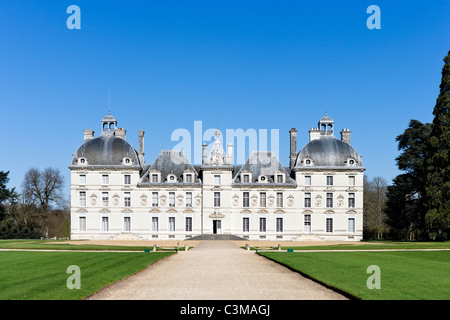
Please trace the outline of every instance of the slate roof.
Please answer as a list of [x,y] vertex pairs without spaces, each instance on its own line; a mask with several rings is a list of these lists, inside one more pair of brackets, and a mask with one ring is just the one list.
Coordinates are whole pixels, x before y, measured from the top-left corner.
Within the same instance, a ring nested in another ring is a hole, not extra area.
[[[363,168],[362,157],[350,144],[337,139],[333,136],[322,135],[319,139],[310,141],[298,154],[294,168],[342,168],[348,166],[348,162],[351,158],[356,162],[352,167]],[[305,159],[309,159],[313,162],[309,165],[307,165]]]

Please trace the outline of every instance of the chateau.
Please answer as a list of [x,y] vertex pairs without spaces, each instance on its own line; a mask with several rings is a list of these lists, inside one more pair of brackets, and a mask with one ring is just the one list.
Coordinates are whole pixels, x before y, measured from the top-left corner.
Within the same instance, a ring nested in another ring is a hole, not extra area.
[[289,167],[284,167],[272,151],[253,151],[244,165],[233,165],[233,146],[228,144],[226,153],[221,143],[220,132],[216,132],[211,152],[207,153],[207,145],[203,145],[202,165],[192,165],[182,150],[163,150],[150,165],[144,161],[144,132],[139,130],[138,152],[126,140],[126,130],[117,127],[117,120],[108,114],[102,120],[101,134],[96,138],[91,128],[84,131],[84,142],[73,155],[71,166],[71,239],[155,239],[163,240],[174,239],[183,240],[203,234],[229,234],[252,240],[341,240],[357,241],[362,239],[363,215],[363,178],[365,169],[360,155],[350,144],[351,130],[342,129],[340,140],[334,137],[334,121],[326,115],[309,132],[309,141],[297,154],[297,133],[295,129],[290,130],[290,146]]

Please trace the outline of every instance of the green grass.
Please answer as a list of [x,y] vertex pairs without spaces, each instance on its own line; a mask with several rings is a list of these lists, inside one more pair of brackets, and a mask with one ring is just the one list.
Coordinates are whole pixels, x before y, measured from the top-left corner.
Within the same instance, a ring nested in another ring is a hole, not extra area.
[[[173,253],[146,253],[142,252],[132,253],[117,252],[111,253],[105,252],[25,252],[0,252],[0,300],[78,300],[90,295],[105,286],[144,269],[149,265],[160,259],[168,256]],[[81,289],[68,289],[66,283],[68,278],[71,274],[66,273],[69,265],[76,265],[80,267],[81,279]]]
[[[144,251],[144,249],[153,249],[153,246],[126,246],[102,245],[82,244],[78,245],[66,243],[66,240],[0,240],[0,249],[36,249],[59,250],[115,250],[138,251]],[[168,251],[174,249],[158,249],[158,251]],[[179,250],[183,251],[185,247],[180,247]]]
[[[307,253],[265,252],[259,254],[299,271],[315,279],[332,287],[337,288],[356,297],[367,300],[450,300],[450,251],[430,251],[426,252],[410,251],[399,251],[397,252],[316,252]],[[367,278],[372,275],[365,272],[370,265],[376,265],[380,267],[381,289],[368,289],[366,284]]]
[[450,240],[445,242],[358,242],[346,244],[333,245],[329,245],[307,246],[282,246],[281,249],[284,250],[290,249],[299,250],[355,250],[388,249],[450,249]]

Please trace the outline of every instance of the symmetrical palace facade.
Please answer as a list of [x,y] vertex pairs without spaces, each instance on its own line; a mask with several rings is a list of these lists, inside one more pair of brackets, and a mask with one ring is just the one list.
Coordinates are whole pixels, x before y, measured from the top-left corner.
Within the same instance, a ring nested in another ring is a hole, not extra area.
[[146,164],[144,158],[144,132],[140,129],[138,152],[126,140],[126,130],[117,127],[117,120],[109,114],[102,119],[102,132],[97,138],[91,129],[84,130],[84,142],[73,155],[71,169],[71,239],[175,239],[184,240],[202,234],[231,234],[251,240],[361,240],[363,221],[363,177],[365,169],[360,155],[350,144],[351,131],[342,129],[340,140],[334,137],[334,121],[326,115],[319,121],[318,126],[309,130],[309,141],[297,154],[297,131],[293,128],[290,132],[290,156],[289,167],[284,167],[272,151],[253,151],[244,165],[233,165],[233,146],[227,146],[227,154],[221,144],[220,131],[216,133],[211,151],[207,155],[207,146],[203,145],[202,165],[192,165],[182,150],[163,150],[151,164]]

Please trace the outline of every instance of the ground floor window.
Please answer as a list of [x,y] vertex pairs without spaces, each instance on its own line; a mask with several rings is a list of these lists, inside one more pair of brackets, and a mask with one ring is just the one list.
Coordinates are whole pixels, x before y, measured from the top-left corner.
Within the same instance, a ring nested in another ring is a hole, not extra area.
[[192,232],[192,217],[186,217],[186,231],[188,232]]
[[108,217],[102,217],[102,231],[109,231],[109,221]]
[[283,218],[276,218],[276,232],[283,232]]
[[250,218],[247,217],[243,218],[243,232],[249,232],[249,219]]
[[124,231],[131,231],[131,218],[129,217],[124,217]]
[[333,232],[333,219],[331,218],[326,218],[326,232]]
[[266,218],[260,218],[259,221],[260,222],[259,225],[259,232],[266,232]]
[[86,217],[79,217],[79,231],[86,231]]
[[174,232],[175,230],[175,217],[169,217],[169,231]]
[[156,232],[159,231],[158,221],[158,217],[152,217],[152,231]]
[[348,232],[350,233],[354,233],[355,231],[355,219],[353,218],[349,218],[348,221]]

